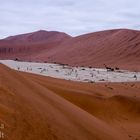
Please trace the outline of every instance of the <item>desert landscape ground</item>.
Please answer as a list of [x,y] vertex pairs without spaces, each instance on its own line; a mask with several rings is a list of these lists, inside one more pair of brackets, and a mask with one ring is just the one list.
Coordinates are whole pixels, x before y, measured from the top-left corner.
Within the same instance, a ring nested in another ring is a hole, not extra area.
[[73,82],[46,77],[12,70],[5,66],[1,64],[0,67],[0,114],[1,122],[5,124],[5,139],[10,140],[22,140],[24,137],[24,140],[41,140],[45,139],[54,140],[58,139],[62,140],[66,139],[67,140],[75,139],[80,140],[92,140],[96,139],[103,140],[136,140],[140,139],[140,97],[140,83],[103,83],[97,84],[89,83]]
[[62,79],[74,81],[78,81],[91,83],[98,82],[139,82],[140,80],[140,72],[126,70],[116,69],[96,68],[88,67],[74,67],[67,65],[58,64],[50,63],[45,63],[27,62],[18,61],[8,60],[0,60],[0,64],[1,63],[13,69],[20,71],[37,74],[40,75]]
[[10,37],[0,40],[0,133],[1,139],[8,140],[140,140],[140,57],[140,45],[139,41],[140,37],[140,31],[125,29],[118,29],[116,30],[107,30],[83,35],[76,37],[72,37],[64,33],[51,31],[51,32],[41,30],[36,32],[19,35]]

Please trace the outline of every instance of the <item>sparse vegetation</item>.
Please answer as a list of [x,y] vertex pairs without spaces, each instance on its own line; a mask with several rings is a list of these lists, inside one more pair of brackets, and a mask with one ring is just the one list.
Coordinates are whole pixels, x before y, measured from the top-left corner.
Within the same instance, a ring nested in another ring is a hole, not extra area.
[[117,67],[115,67],[115,70],[121,70]]
[[109,71],[114,71],[114,68],[109,67],[104,64],[104,65],[108,72]]
[[19,59],[17,58],[15,58],[15,61],[19,61]]

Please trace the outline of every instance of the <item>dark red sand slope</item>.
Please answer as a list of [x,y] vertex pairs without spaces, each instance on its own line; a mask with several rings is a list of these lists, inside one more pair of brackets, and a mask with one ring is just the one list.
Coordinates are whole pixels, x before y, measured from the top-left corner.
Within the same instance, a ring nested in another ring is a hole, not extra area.
[[50,31],[46,31],[40,30],[40,31],[24,34],[13,36],[6,38],[2,40],[0,40],[0,59],[13,59],[17,58],[29,61],[32,60],[30,61],[34,60],[32,59],[34,55],[41,54],[43,50],[44,51],[47,52],[51,49],[53,49],[64,41],[72,37],[62,32]]
[[32,43],[37,42],[41,42],[43,41],[50,42],[63,40],[67,38],[70,38],[70,36],[62,32],[53,31],[49,31],[41,30],[39,31],[30,33],[24,34],[13,36],[8,37],[3,40],[8,41],[10,41],[16,43],[26,42],[24,43],[31,42],[29,43],[34,42]]
[[[115,30],[109,30],[92,33],[83,35],[77,37],[73,37],[73,38],[65,34],[62,35],[65,38],[59,42],[57,41],[53,41],[54,37],[55,36],[50,37],[52,41],[53,42],[46,43],[43,37],[42,41],[40,38],[40,36],[36,37],[37,43],[34,39],[34,36],[31,40],[35,43],[33,43],[26,45],[27,41],[28,42],[30,42],[30,37],[25,35],[25,38],[23,39],[22,36],[12,37],[10,37],[3,41],[8,41],[17,42],[16,40],[26,40],[26,38],[28,38],[26,43],[21,43],[18,47],[17,45],[16,48],[18,48],[17,52],[5,54],[4,53],[0,53],[0,58],[13,58],[18,57],[18,58],[23,60],[40,61],[45,61],[52,62],[63,63],[71,65],[83,66],[104,67],[104,63],[108,66],[115,67],[119,67],[123,69],[127,69],[140,70],[140,31],[124,29],[117,29]],[[10,44],[11,48],[14,47],[13,44]],[[39,33],[38,32],[33,34],[35,35]],[[22,44],[24,47],[19,46]],[[0,49],[1,47],[3,45],[0,45]],[[42,42],[38,42],[40,40]],[[61,34],[60,35],[57,36],[61,36]]]
[[[84,35],[73,38],[60,45],[51,57],[52,61],[55,61],[64,63],[68,63],[72,65],[90,66],[97,67],[104,67],[104,63],[105,64],[109,66],[118,67],[125,69],[134,69],[132,70],[139,69],[140,71],[140,31],[121,29],[123,30],[117,30],[103,31]],[[44,51],[44,55],[42,54],[38,57],[45,56],[45,52]]]

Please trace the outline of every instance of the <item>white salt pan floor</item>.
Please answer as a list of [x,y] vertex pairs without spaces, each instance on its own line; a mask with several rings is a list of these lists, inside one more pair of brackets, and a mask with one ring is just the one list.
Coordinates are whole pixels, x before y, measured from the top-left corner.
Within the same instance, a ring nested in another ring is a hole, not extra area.
[[0,64],[1,63],[11,68],[16,70],[21,71],[37,74],[45,76],[48,76],[56,78],[70,80],[74,81],[89,82],[129,82],[140,81],[140,72],[132,72],[124,70],[112,71],[107,71],[106,69],[102,69],[83,67],[73,67],[59,64],[45,63],[24,62],[19,61],[7,60],[0,60]]

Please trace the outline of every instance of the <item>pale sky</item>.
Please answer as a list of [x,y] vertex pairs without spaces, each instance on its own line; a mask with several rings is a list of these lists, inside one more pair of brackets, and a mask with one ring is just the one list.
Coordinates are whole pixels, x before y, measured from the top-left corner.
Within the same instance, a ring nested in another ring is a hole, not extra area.
[[103,30],[107,29],[126,28],[140,30],[140,0],[0,0],[0,39],[8,36],[36,31],[38,30],[59,31],[65,32],[73,36],[75,36],[91,32]]

